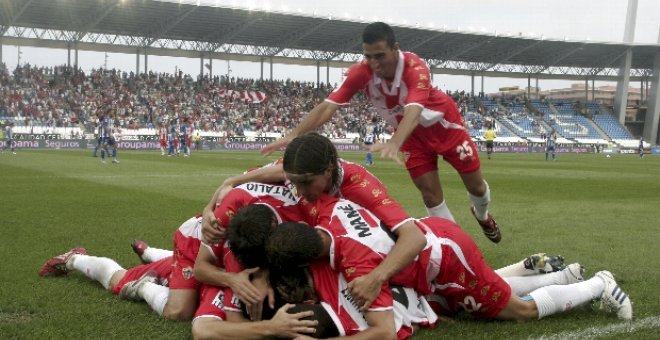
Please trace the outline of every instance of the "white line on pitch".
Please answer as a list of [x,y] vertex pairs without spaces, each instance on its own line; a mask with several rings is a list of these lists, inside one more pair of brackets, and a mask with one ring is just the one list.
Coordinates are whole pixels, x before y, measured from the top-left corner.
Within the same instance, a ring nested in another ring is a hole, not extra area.
[[660,328],[660,316],[653,316],[640,319],[638,319],[631,322],[622,322],[605,326],[596,326],[574,331],[567,331],[539,337],[538,340],[572,339],[587,339],[602,336],[612,336],[627,333],[633,333],[640,330],[649,329]]

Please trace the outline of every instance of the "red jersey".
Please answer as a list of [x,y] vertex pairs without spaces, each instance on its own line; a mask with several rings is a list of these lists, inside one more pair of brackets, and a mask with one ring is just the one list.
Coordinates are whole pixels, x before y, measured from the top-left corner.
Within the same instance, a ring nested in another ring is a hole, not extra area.
[[167,140],[167,133],[168,135],[167,127],[163,126],[161,126],[158,130],[159,141],[160,140]]
[[412,52],[399,52],[399,60],[396,68],[394,80],[390,82],[375,75],[369,66],[367,61],[363,60],[349,69],[345,79],[337,89],[329,95],[326,101],[340,105],[348,105],[352,97],[360,90],[365,91],[372,104],[383,118],[391,124],[396,127],[403,116],[403,107],[410,105],[416,105],[423,109],[416,130],[426,128],[438,123],[447,129],[465,129],[460,113],[456,110],[448,110],[447,106],[456,106],[451,97],[432,85],[429,70],[425,62]]
[[241,208],[248,205],[258,203],[267,205],[274,211],[279,223],[283,221],[299,222],[304,221],[296,197],[289,188],[280,185],[268,184],[253,182],[248,182],[232,189],[215,208],[214,213],[218,221],[220,227],[226,228],[234,214]]
[[[329,195],[339,198],[345,198],[366,208],[370,211],[390,229],[393,231],[406,222],[412,219],[395,200],[390,197],[386,188],[376,177],[363,167],[359,165],[345,160],[339,159],[339,182],[330,190]],[[319,211],[318,202],[309,202],[305,199],[301,199],[300,204],[308,217],[311,225],[319,225],[318,218]]]
[[[452,221],[436,217],[428,217],[415,222],[424,233],[428,243],[414,261],[390,279],[389,283],[411,288],[424,295],[431,294],[441,302],[437,306],[444,313],[454,313],[462,309],[479,318],[494,319],[503,310],[510,298],[511,288],[485,261],[481,252],[470,236]],[[353,202],[325,196],[319,200],[319,224],[316,228],[323,230],[332,237],[329,253],[331,268],[340,273],[348,283],[357,277],[365,275],[379,265],[391,250],[395,243],[388,229],[382,228],[379,220],[371,213]],[[391,303],[391,295],[382,291],[371,307],[378,309]]]

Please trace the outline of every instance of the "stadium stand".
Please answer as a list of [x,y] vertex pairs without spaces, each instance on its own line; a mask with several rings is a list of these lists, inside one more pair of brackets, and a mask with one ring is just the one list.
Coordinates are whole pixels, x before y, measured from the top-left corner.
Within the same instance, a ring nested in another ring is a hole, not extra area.
[[[156,124],[180,117],[191,117],[194,129],[203,137],[278,137],[297,124],[311,108],[334,89],[331,85],[284,80],[270,81],[220,76],[194,79],[190,75],[159,73],[137,74],[112,70],[94,69],[89,74],[65,66],[49,67],[19,66],[11,72],[4,65],[0,65],[0,121],[13,120],[16,134],[57,134],[65,138],[80,138],[93,132],[96,114],[109,106],[117,108],[117,121],[124,135],[156,135]],[[532,99],[527,103],[517,98],[500,102],[488,97],[473,97],[463,91],[450,93],[461,111],[470,134],[477,140],[481,139],[488,126],[494,123],[499,142],[536,141],[543,138],[552,125],[565,143],[607,143],[609,139],[632,145],[634,140],[631,135],[611,114],[594,102],[586,103],[587,112],[593,113],[594,123],[577,113],[575,103]],[[355,97],[350,105],[340,110],[340,114],[333,117],[332,124],[325,124],[321,132],[328,137],[350,141],[359,138],[365,127],[377,113],[368,103],[364,94]],[[378,122],[386,139],[390,132],[383,122]],[[606,140],[593,124],[599,127],[607,136]]]

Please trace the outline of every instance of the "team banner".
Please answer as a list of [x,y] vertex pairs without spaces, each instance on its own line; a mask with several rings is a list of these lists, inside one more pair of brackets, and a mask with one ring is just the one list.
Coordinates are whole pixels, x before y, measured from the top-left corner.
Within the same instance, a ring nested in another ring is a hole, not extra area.
[[[98,141],[91,139],[72,139],[66,140],[54,139],[32,139],[24,140],[14,140],[15,147],[21,149],[93,149],[96,145]],[[192,150],[260,150],[271,142],[271,138],[264,137],[262,141],[252,142],[248,142],[241,138],[209,140],[202,140],[191,145]],[[160,147],[158,140],[123,140],[117,143],[118,149],[139,150],[158,150]],[[545,153],[545,148],[541,146],[494,146],[494,152],[509,153]],[[561,153],[594,153],[593,148],[588,146],[568,146],[566,147],[556,147],[554,152]],[[365,151],[361,144],[333,143],[339,152],[351,151]],[[606,150],[612,153],[636,153],[636,150]],[[655,147],[651,148],[651,154],[660,155],[660,147]],[[477,146],[481,154],[486,152],[486,146]],[[0,146],[5,147],[7,141],[1,140]],[[285,149],[281,147],[281,152]]]

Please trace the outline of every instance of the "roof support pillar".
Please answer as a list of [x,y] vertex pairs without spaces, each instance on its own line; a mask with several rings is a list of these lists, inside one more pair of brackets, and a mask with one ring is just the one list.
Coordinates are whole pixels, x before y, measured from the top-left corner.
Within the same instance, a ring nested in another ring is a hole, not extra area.
[[204,75],[204,56],[202,53],[200,56],[200,71],[198,80],[199,79],[203,79]]
[[592,78],[592,82],[591,91],[592,92],[591,99],[593,101],[595,101],[595,80],[596,79]]
[[270,60],[270,76],[269,78],[271,82],[273,79],[273,58],[271,55]]
[[144,72],[145,74],[148,73],[148,56],[147,47],[145,47],[144,50]]
[[632,51],[629,47],[624,56],[622,57],[621,64],[619,71],[619,78],[617,82],[617,87],[615,96],[614,101],[614,111],[618,118],[619,122],[623,125],[625,121],[629,84],[630,72],[632,57]]
[[539,99],[540,95],[539,97],[539,79],[537,74],[537,77],[535,79],[535,95],[536,99]]
[[475,84],[474,85],[475,78],[474,80],[475,76],[475,73],[473,72],[472,71],[470,76],[471,78],[471,96],[474,96]]
[[[660,125],[660,50],[655,54],[653,66],[653,74],[651,80],[651,86],[650,91],[647,91],[648,105],[644,124],[643,135],[645,140],[653,144],[660,144],[659,123]],[[660,33],[659,31],[658,41],[660,42]]]
[[330,59],[327,59],[326,62],[326,84],[330,85],[330,78],[329,80],[330,74]]
[[70,68],[71,68],[71,46],[70,41],[67,45],[67,67]]
[[317,61],[317,67],[316,65],[317,71],[317,88],[320,88],[320,61],[321,60]]
[[262,82],[264,79],[264,57],[261,57],[261,63],[260,61],[261,67],[261,77],[259,78]]
[[483,71],[481,74],[481,82],[480,93],[480,97],[484,97],[485,96],[484,85],[484,81],[485,77]]
[[208,67],[209,69],[209,79],[212,83],[213,79],[213,58],[211,57],[209,57]]
[[74,45],[74,73],[75,75],[78,71],[79,65],[78,57],[78,53],[79,51],[77,42],[75,42]]
[[[629,86],[629,81],[632,58],[632,51],[629,47],[622,58],[619,70],[619,75],[617,83],[617,88],[614,103],[614,108],[615,112],[618,116],[619,122],[624,126],[627,105],[627,101]],[[634,39],[638,0],[628,0],[628,4],[624,31],[623,42],[626,43],[632,43]]]
[[3,54],[2,52],[3,48],[2,39],[0,36],[0,64],[2,64],[3,60]]
[[589,79],[587,78],[585,78],[585,100],[584,105],[586,108],[586,104],[589,100]]
[[136,51],[136,64],[135,71],[136,77],[140,72],[140,52],[139,47]]
[[528,82],[527,83],[527,98],[525,99],[530,100],[531,98],[531,74],[528,74],[527,77]]

